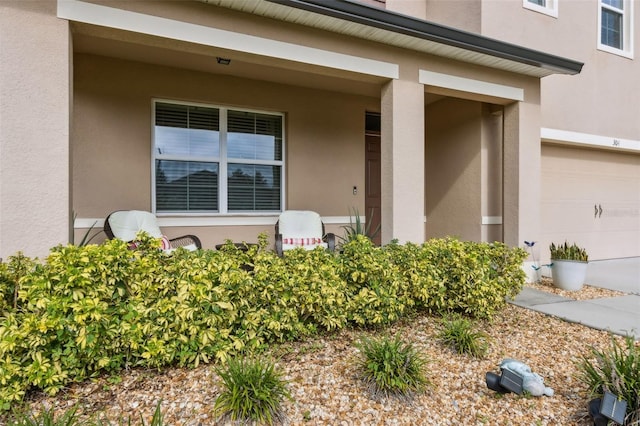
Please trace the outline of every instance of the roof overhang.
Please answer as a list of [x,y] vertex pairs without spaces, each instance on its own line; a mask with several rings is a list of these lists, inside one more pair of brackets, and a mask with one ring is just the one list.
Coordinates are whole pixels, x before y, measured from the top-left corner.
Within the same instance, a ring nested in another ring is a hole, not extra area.
[[354,0],[260,0],[248,1],[226,0],[202,0],[204,2],[301,25],[308,26],[442,57],[530,76],[542,77],[554,74],[563,74],[572,75],[580,73],[584,63],[516,45],[375,7]]

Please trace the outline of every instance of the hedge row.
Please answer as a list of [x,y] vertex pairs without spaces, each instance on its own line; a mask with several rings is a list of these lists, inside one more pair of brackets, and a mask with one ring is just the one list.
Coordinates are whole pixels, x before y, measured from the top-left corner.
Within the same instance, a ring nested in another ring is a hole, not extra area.
[[0,265],[0,409],[8,409],[34,387],[53,395],[67,384],[132,366],[159,367],[168,365],[193,366],[247,351],[258,350],[268,343],[297,339],[324,330],[328,331],[350,326],[373,326],[391,323],[410,311],[423,310],[437,314],[454,311],[477,317],[491,317],[504,306],[505,297],[517,295],[525,281],[521,266],[527,252],[498,243],[488,244],[464,242],[453,239],[432,240],[422,245],[411,244],[376,247],[366,238],[359,237],[344,245],[340,253],[331,253],[321,249],[288,251],[282,259],[267,248],[266,236],[260,236],[258,245],[243,253],[230,244],[221,250],[177,251],[167,256],[158,249],[160,241],[140,236],[141,244],[135,251],[129,250],[126,243],[114,239],[99,245],[55,247],[44,263],[18,255]]

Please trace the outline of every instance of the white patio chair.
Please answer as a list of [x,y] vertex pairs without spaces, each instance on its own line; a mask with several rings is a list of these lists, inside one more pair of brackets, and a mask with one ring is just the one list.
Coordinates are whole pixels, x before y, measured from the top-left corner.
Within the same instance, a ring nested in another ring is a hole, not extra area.
[[162,247],[166,251],[182,247],[189,250],[193,250],[200,249],[202,246],[199,238],[194,235],[185,235],[177,238],[169,239],[163,235],[158,225],[156,216],[150,212],[135,210],[122,210],[113,212],[106,217],[104,225],[104,231],[109,239],[117,238],[129,242],[133,242],[138,232],[144,231],[154,238],[162,238],[167,240],[169,247]]
[[319,214],[313,211],[307,211],[289,210],[280,214],[279,219],[275,226],[275,239],[276,252],[281,257],[285,251],[300,247],[307,250],[312,250],[318,247],[323,247],[331,251],[335,251],[335,235],[332,233],[325,233],[324,225]]

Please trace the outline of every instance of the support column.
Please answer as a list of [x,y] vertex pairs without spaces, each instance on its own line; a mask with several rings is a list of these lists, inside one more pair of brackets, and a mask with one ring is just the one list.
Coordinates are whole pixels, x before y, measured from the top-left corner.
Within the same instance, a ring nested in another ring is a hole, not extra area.
[[[506,106],[504,110],[504,173],[503,224],[504,242],[510,246],[524,246],[524,241],[540,241],[541,233],[541,158],[540,135],[540,105],[536,103],[517,102]],[[533,270],[528,263],[524,269],[531,276]]]
[[425,160],[424,97],[424,87],[420,83],[398,80],[392,80],[382,89],[381,116],[382,203],[382,243],[385,244],[396,238],[402,243],[410,241],[417,243],[425,242],[424,214],[425,200]]
[[69,241],[70,223],[70,169],[69,150],[71,77],[71,41],[68,21],[56,18],[56,1],[0,1],[0,117],[0,256],[4,259],[22,250],[25,255],[43,257],[55,245]]

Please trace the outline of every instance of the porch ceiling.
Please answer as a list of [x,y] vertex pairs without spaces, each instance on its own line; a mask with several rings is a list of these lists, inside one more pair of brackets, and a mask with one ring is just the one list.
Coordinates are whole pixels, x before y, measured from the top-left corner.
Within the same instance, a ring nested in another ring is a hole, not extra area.
[[[160,37],[75,22],[72,24],[73,38],[73,48],[75,53],[90,54],[156,65],[178,68],[207,73],[233,76],[282,84],[376,97],[380,96],[381,86],[386,79],[378,77],[295,62],[208,46],[174,40],[168,40]],[[231,58],[231,63],[227,65],[218,64],[215,57]]]
[[249,13],[356,37],[461,61],[530,76],[542,77],[554,74],[575,74],[580,73],[583,63],[529,49],[403,15],[349,0],[262,0],[199,0],[204,2]]

